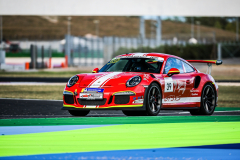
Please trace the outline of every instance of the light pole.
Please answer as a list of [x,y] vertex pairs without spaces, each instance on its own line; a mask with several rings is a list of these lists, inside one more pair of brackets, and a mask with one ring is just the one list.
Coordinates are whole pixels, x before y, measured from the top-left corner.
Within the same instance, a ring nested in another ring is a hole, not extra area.
[[236,40],[238,43],[239,39],[239,26],[238,17],[236,17]]
[[2,16],[0,16],[0,41],[1,43],[0,48],[0,52],[3,48],[3,40],[2,36],[3,38],[2,33]]
[[96,28],[95,33],[98,38],[99,35],[99,22],[101,21],[97,20],[94,20],[93,23],[96,24]]
[[191,38],[194,38],[194,17],[191,17]]
[[201,22],[200,21],[196,21],[197,27],[197,38],[199,42],[200,40],[200,26]]
[[71,19],[72,19],[69,15],[68,20],[68,35],[71,35]]

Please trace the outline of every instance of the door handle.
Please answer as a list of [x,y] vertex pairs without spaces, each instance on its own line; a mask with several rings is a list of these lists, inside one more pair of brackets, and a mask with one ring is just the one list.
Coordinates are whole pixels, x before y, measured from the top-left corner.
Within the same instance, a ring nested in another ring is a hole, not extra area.
[[186,83],[189,84],[192,82],[190,80],[186,80]]

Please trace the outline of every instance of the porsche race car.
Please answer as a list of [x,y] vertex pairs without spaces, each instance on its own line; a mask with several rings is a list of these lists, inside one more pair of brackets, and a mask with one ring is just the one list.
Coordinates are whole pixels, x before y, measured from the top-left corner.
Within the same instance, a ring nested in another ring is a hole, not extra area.
[[[92,110],[109,109],[122,110],[125,115],[130,116],[156,116],[160,111],[169,109],[172,110],[187,110],[193,115],[212,115],[217,104],[218,96],[218,86],[211,75],[211,65],[214,64],[218,65],[222,64],[222,60],[185,60],[179,57],[172,55],[160,53],[130,53],[115,57],[100,69],[96,68],[90,73],[85,73],[76,75],[70,78],[63,92],[63,110],[68,110],[71,115],[76,116],[85,116]],[[206,63],[209,67],[208,73],[202,73],[195,68],[191,63],[195,62],[200,63]]]

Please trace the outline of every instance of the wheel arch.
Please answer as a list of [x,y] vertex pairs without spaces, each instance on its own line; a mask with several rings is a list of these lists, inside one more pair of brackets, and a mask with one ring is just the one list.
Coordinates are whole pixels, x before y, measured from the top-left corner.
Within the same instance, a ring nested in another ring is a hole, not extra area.
[[146,105],[147,101],[146,102],[145,98],[147,98],[148,90],[150,85],[154,83],[155,83],[159,86],[161,94],[162,94],[162,90],[161,83],[159,81],[155,80],[154,80],[150,82],[148,86],[145,90],[144,94],[144,98],[143,108],[146,109]]

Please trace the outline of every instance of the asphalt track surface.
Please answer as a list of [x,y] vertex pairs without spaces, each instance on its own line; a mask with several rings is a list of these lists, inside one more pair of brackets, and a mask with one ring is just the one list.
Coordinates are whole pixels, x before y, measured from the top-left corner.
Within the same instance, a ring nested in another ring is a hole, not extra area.
[[[0,119],[22,118],[40,118],[69,117],[73,117],[65,110],[61,110],[63,103],[61,100],[34,100],[28,99],[30,100],[12,99],[0,99]],[[121,117],[125,116],[122,112],[121,110],[91,110],[87,117]],[[191,116],[189,112],[188,111],[176,110],[162,110],[159,114],[158,116]],[[215,116],[230,115],[228,116],[240,115],[240,109],[232,109],[234,110],[228,109],[216,108],[216,109],[213,115]]]

